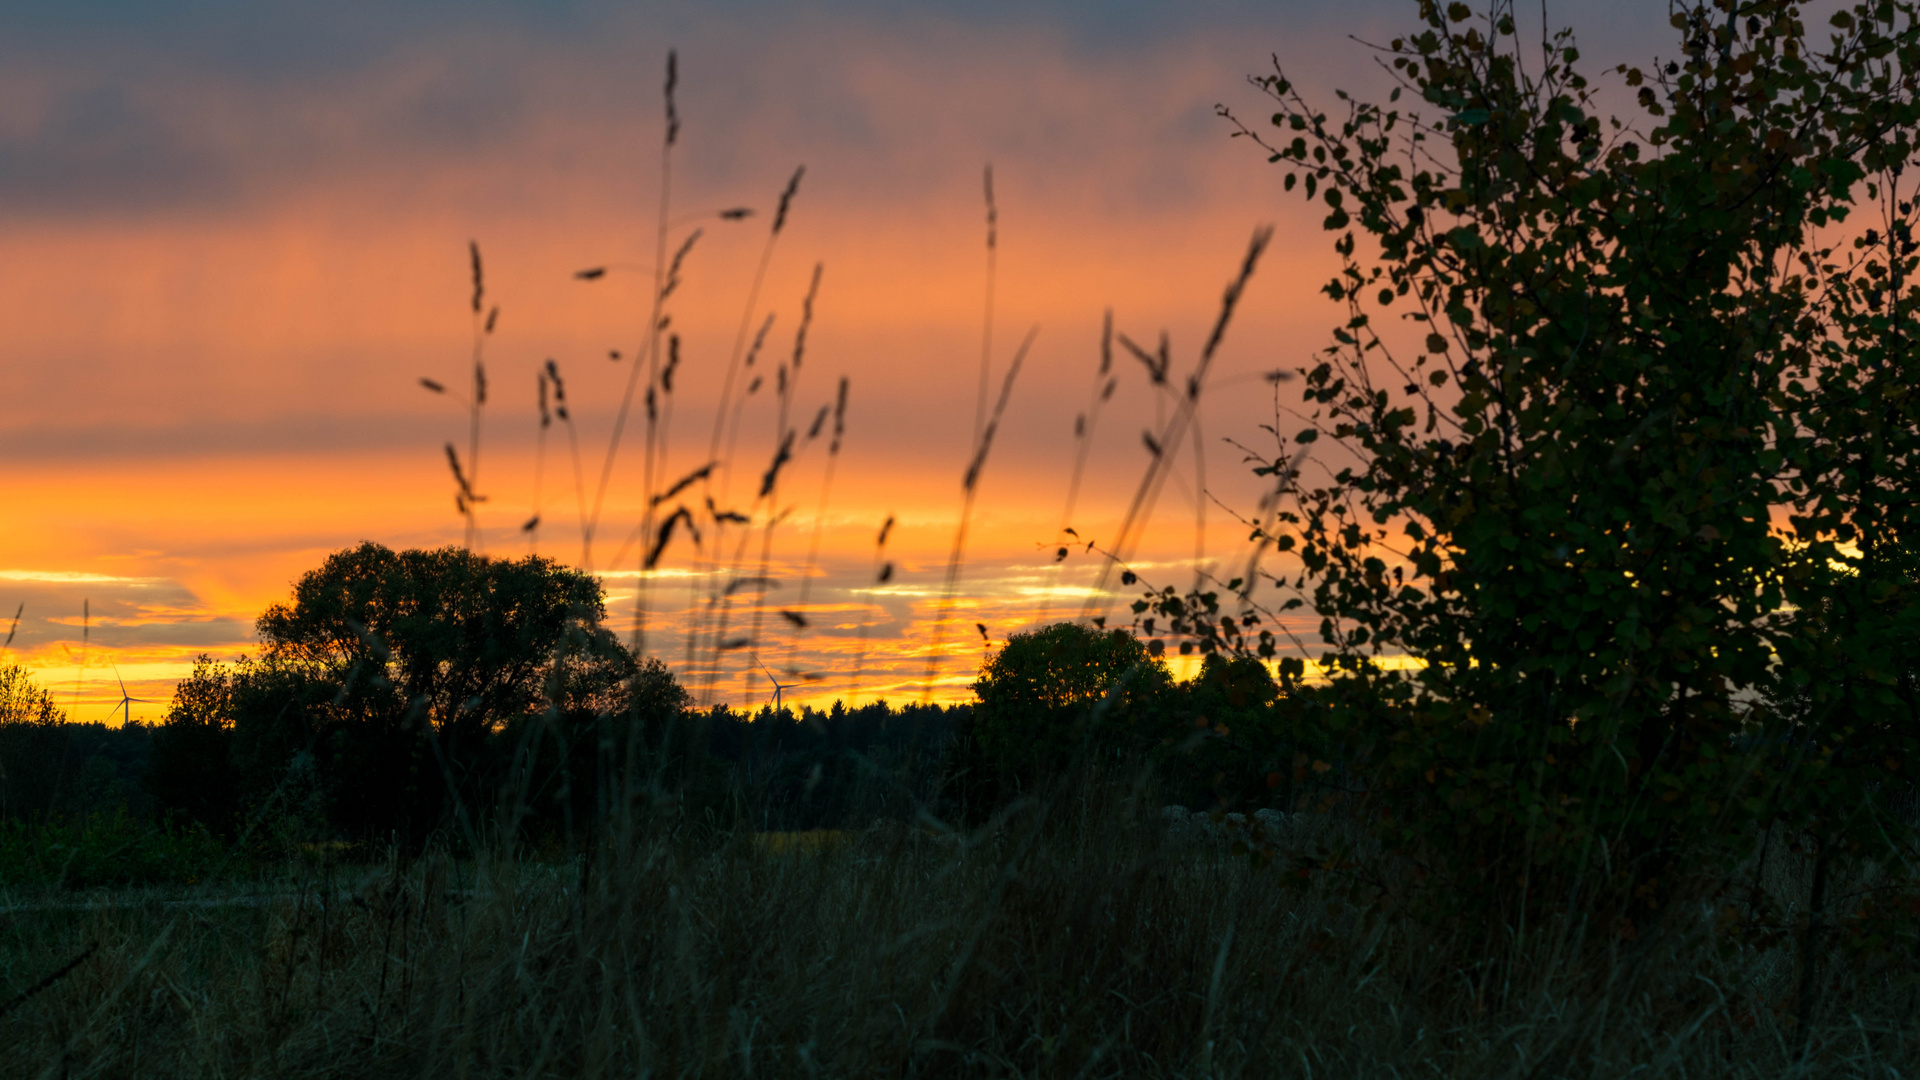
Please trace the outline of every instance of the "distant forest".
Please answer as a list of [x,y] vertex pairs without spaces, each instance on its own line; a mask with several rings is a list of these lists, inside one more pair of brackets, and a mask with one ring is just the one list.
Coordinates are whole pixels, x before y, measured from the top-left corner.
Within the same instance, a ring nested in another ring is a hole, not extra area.
[[538,845],[575,845],[636,811],[719,828],[770,831],[864,828],[880,821],[959,827],[981,822],[1009,803],[1089,766],[1152,785],[1152,797],[1198,807],[1248,810],[1294,802],[1311,786],[1341,781],[1339,749],[1305,737],[1329,703],[1297,682],[1285,693],[1258,659],[1209,654],[1197,679],[1175,683],[1161,653],[1132,633],[1063,622],[1011,637],[982,664],[970,703],[738,709],[700,706],[659,659],[638,657],[605,626],[602,588],[592,577],[542,558],[496,559],[455,548],[397,552],[367,544],[336,553],[259,618],[260,654],[227,664],[204,657],[178,685],[161,724],[71,724],[22,667],[0,670],[0,818],[29,827],[118,815],[233,842],[375,842],[417,849],[435,839],[470,845],[508,836]]
[[[697,741],[696,768],[675,771],[675,782],[704,781],[694,797],[715,809],[732,797],[766,829],[813,829],[913,816],[915,804],[934,797],[935,776],[972,706],[892,705],[882,699],[850,710],[837,701],[828,710],[763,706],[755,713],[722,706],[688,715],[685,731]],[[242,822],[246,808],[237,801],[220,805],[216,760],[174,763],[175,773],[154,774],[156,740],[166,766],[167,725],[134,722],[121,726],[66,721],[26,722],[12,715],[0,720],[0,818],[24,822],[50,818],[80,818],[125,809],[138,818],[178,816],[230,831]],[[185,789],[195,779],[210,780],[214,791]]]

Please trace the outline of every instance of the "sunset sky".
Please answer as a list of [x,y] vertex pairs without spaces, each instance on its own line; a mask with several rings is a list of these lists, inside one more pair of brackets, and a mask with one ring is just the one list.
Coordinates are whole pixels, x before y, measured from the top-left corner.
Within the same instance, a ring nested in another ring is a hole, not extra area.
[[[1105,546],[1151,457],[1140,436],[1169,405],[1123,351],[1073,519],[1062,520],[1081,414],[1095,385],[1103,312],[1143,345],[1169,334],[1175,379],[1185,378],[1256,226],[1277,231],[1215,365],[1201,411],[1206,490],[1235,513],[1254,514],[1262,488],[1228,438],[1270,454],[1276,397],[1261,373],[1306,363],[1338,314],[1316,290],[1335,265],[1319,219],[1213,110],[1222,102],[1253,123],[1272,113],[1245,77],[1271,71],[1269,53],[1330,107],[1335,86],[1383,96],[1385,82],[1366,46],[1414,23],[1413,2],[776,4],[503,3],[9,5],[0,16],[0,488],[0,617],[24,608],[11,649],[81,719],[106,719],[126,682],[135,718],[155,721],[196,653],[232,658],[255,649],[253,619],[331,552],[367,539],[398,548],[462,543],[444,443],[468,453],[466,408],[418,380],[469,390],[474,339],[468,241],[479,243],[499,324],[486,341],[477,548],[516,557],[534,546],[519,526],[539,511],[538,552],[579,564],[583,542],[566,427],[548,429],[539,503],[537,374],[550,357],[564,376],[590,505],[634,355],[646,336],[660,194],[666,53],[678,50],[670,250],[702,228],[667,310],[681,339],[661,482],[700,466],[776,200],[797,165],[807,169],[749,322],[775,316],[742,417],[731,485],[702,488],[746,510],[774,449],[775,373],[790,357],[813,268],[824,268],[791,409],[804,444],[781,484],[758,645],[722,655],[716,700],[757,706],[769,688],[748,664],[797,673],[789,700],[920,699],[974,431],[987,281],[982,167],[993,166],[999,231],[991,377],[995,395],[1021,337],[1040,327],[982,476],[934,697],[963,699],[989,639],[1078,611],[1100,564],[1084,550],[1053,564],[1061,525]],[[633,619],[639,548],[620,550],[644,507],[642,405],[638,400],[604,502],[593,558],[619,626]],[[1591,70],[1648,59],[1663,46],[1665,3],[1556,4],[1581,33]],[[1192,583],[1196,471],[1183,446],[1135,563],[1154,584]],[[649,648],[688,673],[683,630],[707,555],[678,538],[649,589]],[[1203,563],[1226,578],[1245,556],[1247,530],[1208,500]],[[845,440],[825,496],[826,436],[805,444],[806,426],[848,378]],[[739,573],[759,574],[764,505]],[[803,633],[776,614],[799,608],[810,562]],[[756,211],[740,223],[712,216],[735,205]],[[752,627],[736,605],[730,636]]]

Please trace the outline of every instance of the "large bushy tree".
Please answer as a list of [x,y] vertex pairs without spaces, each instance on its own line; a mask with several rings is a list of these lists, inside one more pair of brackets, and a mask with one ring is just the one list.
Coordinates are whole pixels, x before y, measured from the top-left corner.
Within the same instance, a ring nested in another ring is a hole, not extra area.
[[1322,204],[1344,266],[1324,290],[1347,311],[1333,346],[1307,368],[1302,444],[1316,442],[1322,479],[1297,481],[1298,508],[1276,540],[1301,556],[1297,585],[1321,617],[1344,740],[1357,749],[1393,840],[1461,895],[1549,905],[1581,881],[1620,934],[1654,923],[1688,889],[1712,882],[1770,822],[1786,821],[1824,852],[1885,856],[1911,839],[1871,812],[1873,792],[1903,781],[1916,761],[1914,526],[1920,501],[1915,206],[1920,37],[1911,3],[1865,3],[1839,9],[1818,32],[1785,0],[1679,5],[1672,59],[1615,73],[1638,108],[1622,119],[1601,113],[1570,32],[1522,40],[1511,3],[1477,15],[1461,3],[1420,2],[1418,26],[1382,47],[1397,86],[1384,105],[1350,99],[1330,118],[1277,73],[1257,80],[1278,103],[1266,142],[1290,189]]
[[[167,801],[229,827],[241,810],[316,797],[333,829],[351,835],[397,835],[415,842],[464,807],[474,828],[502,791],[513,754],[501,742],[505,731],[556,738],[570,746],[559,758],[571,761],[580,745],[598,750],[604,739],[579,733],[639,709],[676,711],[685,697],[659,664],[640,665],[605,626],[601,586],[591,577],[542,558],[496,559],[457,549],[399,551],[369,543],[337,553],[298,581],[291,603],[272,606],[258,620],[262,654],[230,667],[203,662],[182,685],[161,733],[153,788],[171,793]],[[193,762],[220,742],[226,744],[231,794]],[[545,790],[555,785],[521,776],[519,791]],[[529,727],[529,719],[544,716],[555,723]]]
[[972,712],[968,734],[994,769],[1031,780],[1058,771],[1077,758],[1108,757],[1138,745],[1173,684],[1165,663],[1132,634],[1063,621],[1011,637],[984,665],[973,689],[978,701]]

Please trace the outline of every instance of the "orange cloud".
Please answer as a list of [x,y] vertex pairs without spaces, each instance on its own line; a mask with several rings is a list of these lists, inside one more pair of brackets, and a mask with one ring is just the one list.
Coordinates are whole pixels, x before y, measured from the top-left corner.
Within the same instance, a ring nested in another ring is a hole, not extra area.
[[[1236,317],[1203,405],[1205,477],[1181,454],[1140,558],[1166,565],[1169,583],[1190,579],[1198,510],[1206,516],[1203,563],[1232,565],[1248,532],[1195,490],[1251,514],[1263,488],[1223,437],[1269,447],[1276,402],[1261,372],[1308,361],[1330,315],[1313,291],[1334,267],[1314,215],[1279,199],[1274,175],[1209,112],[1260,58],[1192,37],[1130,50],[1124,66],[1043,33],[1018,39],[943,25],[938,39],[824,20],[757,54],[750,93],[728,86],[712,31],[689,43],[673,205],[703,231],[669,309],[684,364],[662,413],[655,486],[704,462],[735,335],[774,313],[768,347],[735,387],[763,380],[744,405],[730,485],[709,489],[724,507],[778,515],[759,648],[685,655],[709,553],[676,544],[649,585],[648,639],[694,683],[741,703],[766,689],[758,664],[801,673],[800,699],[925,693],[928,656],[939,653],[933,694],[961,698],[983,653],[977,622],[995,645],[1038,618],[1075,612],[1098,555],[1051,562],[1061,526],[1107,540],[1150,459],[1142,437],[1173,404],[1119,348],[1074,516],[1063,521],[1078,418],[1096,397],[1102,315],[1150,349],[1167,330],[1176,382],[1189,370],[1255,224],[1277,220],[1281,234]],[[162,126],[198,120],[196,145],[225,163],[231,198],[0,218],[0,365],[12,383],[0,445],[14,464],[0,484],[16,522],[0,549],[0,601],[30,602],[21,654],[97,719],[119,699],[115,662],[135,696],[162,699],[197,652],[248,648],[252,618],[329,552],[367,538],[400,547],[460,541],[443,444],[453,442],[471,470],[466,412],[416,380],[468,391],[475,338],[465,243],[478,237],[500,325],[483,343],[488,386],[478,466],[480,545],[498,555],[529,550],[521,522],[540,514],[539,551],[580,559],[579,505],[593,505],[616,411],[648,317],[660,124],[652,98],[604,97],[606,81],[551,41],[525,49],[485,34],[383,59],[353,79],[262,87],[252,100],[218,78],[162,80],[136,104]],[[974,432],[987,266],[981,165],[992,159],[999,221],[990,385],[996,393],[1018,340],[1040,327],[983,474],[948,628],[934,627]],[[632,537],[646,507],[644,399],[635,399],[594,544],[599,567],[632,572],[648,537]],[[753,487],[775,454],[775,386],[786,364],[792,423],[804,428],[844,375],[850,386],[846,437],[827,491],[825,438],[801,445],[772,505],[752,506]],[[454,73],[464,55],[511,84],[493,123],[456,100],[436,135],[427,101],[475,83]],[[777,192],[798,161],[809,168],[754,311],[743,312]],[[538,437],[535,380],[550,357],[564,374],[580,447],[580,486],[564,424]],[[825,268],[803,364],[791,370],[801,300],[816,262]],[[892,581],[875,583],[875,532],[891,515]],[[630,620],[637,579],[609,576],[610,608]],[[751,204],[758,216],[726,224],[710,211]],[[76,621],[81,604],[99,602],[83,646]],[[612,271],[588,283],[573,272],[603,264]]]

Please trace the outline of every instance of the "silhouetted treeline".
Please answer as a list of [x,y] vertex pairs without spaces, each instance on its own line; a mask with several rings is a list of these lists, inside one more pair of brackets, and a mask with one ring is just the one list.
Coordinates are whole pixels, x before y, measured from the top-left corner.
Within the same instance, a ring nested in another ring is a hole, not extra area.
[[63,720],[47,725],[0,724],[0,819],[32,820],[50,815],[80,816],[125,807],[139,816],[150,813],[155,805],[143,783],[148,771],[153,727],[140,724],[111,727],[98,723],[70,723]]
[[764,707],[751,715],[720,707],[698,716],[706,753],[725,764],[742,811],[758,829],[811,829],[865,825],[877,820],[911,821],[924,812],[945,816],[958,810],[953,745],[972,717],[972,707],[911,704],[895,707],[881,699],[849,710],[838,700],[827,710]]
[[51,698],[20,671],[0,687],[0,814],[76,815],[119,805],[175,823],[193,822],[228,840],[352,840],[417,848],[433,837],[573,846],[637,815],[668,815],[725,828],[792,830],[863,827],[880,820],[968,824],[1082,766],[1131,770],[1174,802],[1248,809],[1295,799],[1309,763],[1340,759],[1310,739],[1318,704],[1310,693],[1283,694],[1259,662],[1210,657],[1198,678],[1179,684],[1134,636],[1065,622],[1013,637],[991,657],[974,686],[978,705],[888,704],[698,709],[662,662],[636,656],[605,626],[602,588],[595,579],[542,558],[495,559],[458,549],[398,552],[369,543],[336,553],[297,582],[291,602],[272,606],[258,619],[259,655],[226,664],[202,656],[156,728],[65,725]]
[[[410,746],[365,738],[345,724],[311,725],[314,699],[296,682],[257,663],[203,664],[183,685],[169,720],[156,730],[148,784],[162,813],[190,818],[231,839],[260,820],[296,818],[317,837],[420,842],[437,829],[478,838],[509,829],[535,842],[562,843],[584,839],[621,814],[668,812],[715,825],[778,829],[839,828],[955,811],[950,750],[971,713],[968,706],[866,704],[858,708],[738,711],[723,706],[696,711],[663,665],[651,660],[636,666],[611,709],[551,707],[523,714],[469,742],[440,743],[422,726]],[[366,777],[395,777],[391,791],[370,791]]]
[[97,723],[70,723],[46,690],[35,683],[26,668],[10,665],[0,669],[0,820],[32,821],[52,816],[81,816],[124,806],[139,814],[149,813],[153,805],[142,784],[148,765],[152,728],[135,723],[116,728]]

